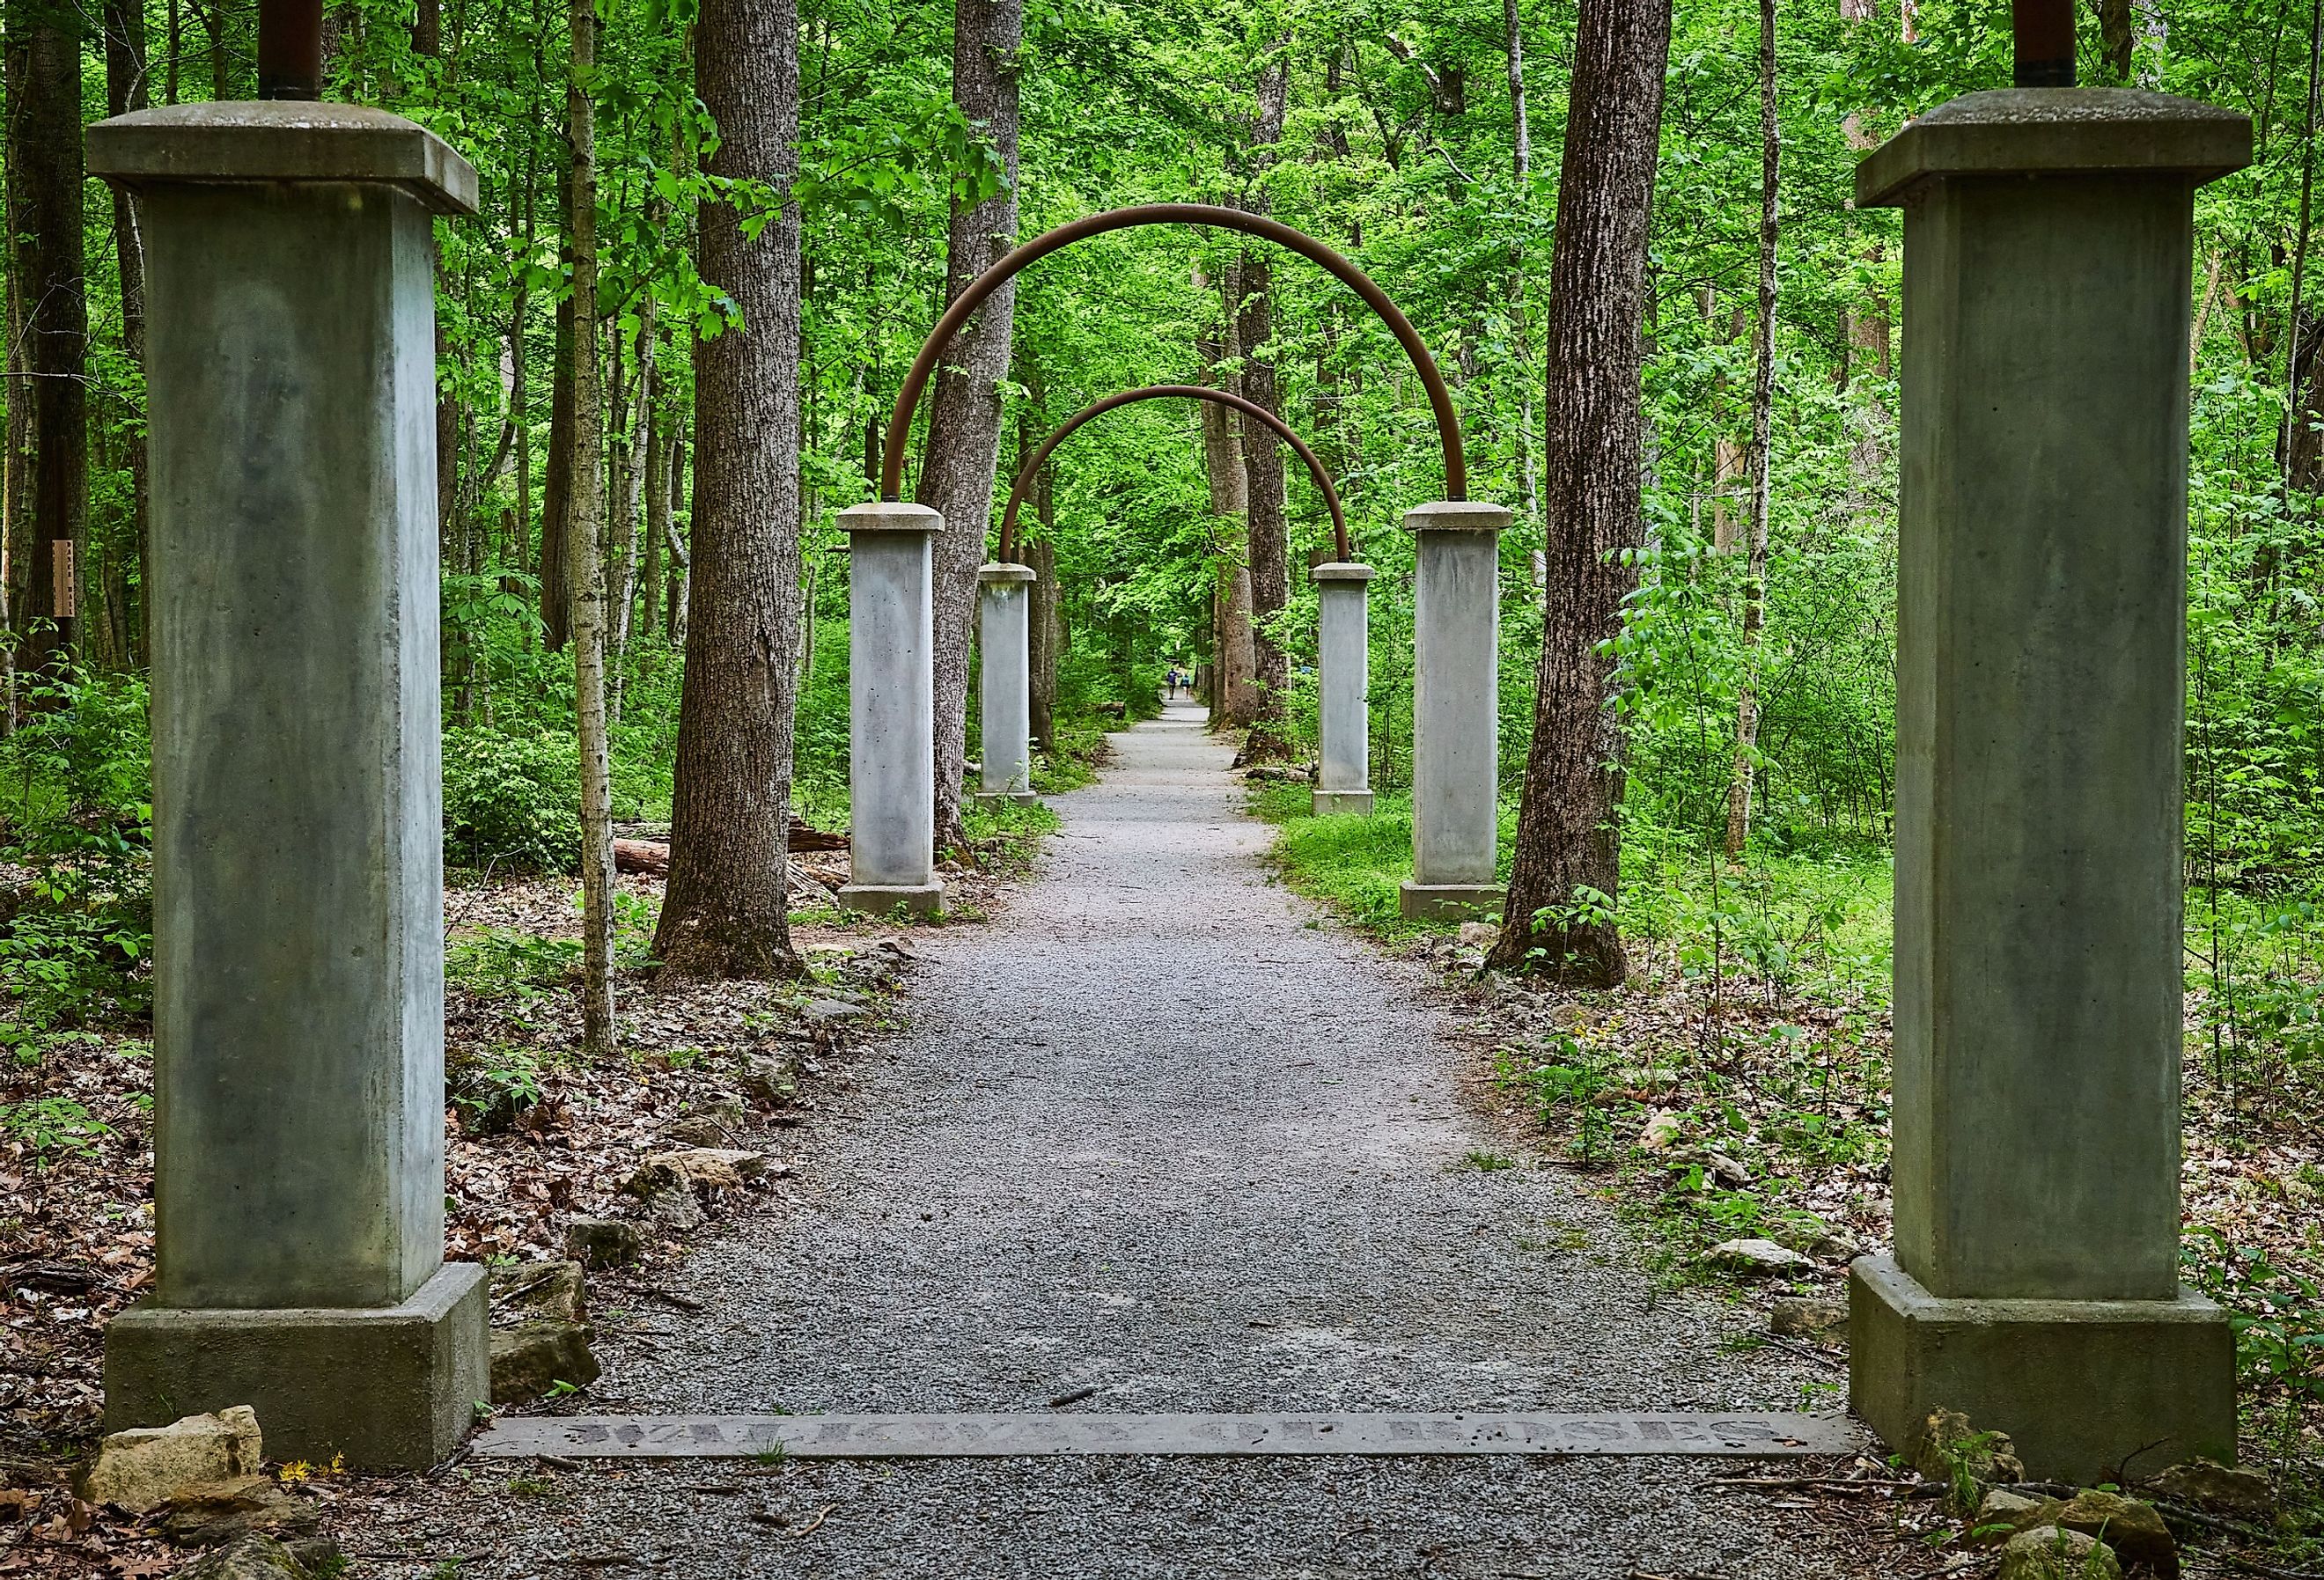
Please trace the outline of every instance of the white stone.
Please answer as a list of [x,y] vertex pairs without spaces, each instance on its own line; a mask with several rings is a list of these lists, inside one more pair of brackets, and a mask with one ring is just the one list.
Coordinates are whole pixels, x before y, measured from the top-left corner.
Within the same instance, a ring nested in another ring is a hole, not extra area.
[[1748,1276],[1769,1276],[1780,1274],[1813,1272],[1817,1265],[1812,1258],[1763,1238],[1744,1238],[1720,1243],[1705,1253],[1705,1260],[1727,1270]]
[[1498,908],[1501,894],[1495,882],[1499,807],[1498,722],[1499,534],[1512,514],[1496,504],[1465,502],[1426,504],[1406,513],[1403,525],[1416,536],[1414,756],[1413,778],[1414,878],[1402,888],[1401,910],[1408,919]]
[[943,525],[937,512],[915,504],[871,503],[839,513],[837,524],[849,533],[852,843],[850,881],[837,895],[843,907],[884,914],[899,905],[916,913],[941,910],[942,887],[935,870],[934,828],[932,539]]
[[1370,567],[1351,562],[1333,562],[1316,567],[1310,574],[1318,589],[1319,760],[1312,808],[1315,815],[1370,812],[1373,799],[1369,781],[1369,651],[1367,585],[1374,574]]
[[1022,565],[994,562],[979,568],[980,726],[982,756],[980,767],[981,794],[1020,800],[1032,800],[1029,681],[1029,614],[1034,570]]
[[96,1460],[80,1483],[79,1494],[89,1502],[114,1504],[135,1513],[144,1513],[200,1489],[211,1488],[256,1474],[263,1463],[262,1434],[253,1409],[238,1405],[222,1411],[183,1417],[167,1427],[135,1428],[107,1435],[102,1441]]
[[2083,1533],[2045,1524],[2021,1531],[2005,1545],[1997,1580],[2122,1580],[2122,1568],[2112,1548]]

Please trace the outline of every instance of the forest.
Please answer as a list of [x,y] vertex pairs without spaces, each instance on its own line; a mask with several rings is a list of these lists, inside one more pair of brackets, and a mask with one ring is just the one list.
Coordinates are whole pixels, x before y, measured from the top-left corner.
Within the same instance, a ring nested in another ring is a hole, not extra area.
[[[1084,216],[1139,203],[1219,204],[1292,225],[1358,263],[1417,326],[1450,387],[1467,441],[1468,497],[1502,504],[1499,735],[1504,872],[1537,845],[1526,798],[1562,786],[1589,832],[1526,874],[1489,963],[1591,993],[1655,984],[1681,1039],[1868,1084],[1860,1122],[1882,1124],[1895,770],[1901,216],[1853,204],[1856,162],[1924,110],[2010,79],[2010,14],[2001,0],[1692,0],[1678,6],[1449,0],[329,0],[323,97],[392,110],[436,132],[478,168],[481,212],[436,222],[445,861],[456,887],[543,877],[586,903],[539,927],[591,956],[587,1040],[610,1045],[653,977],[783,979],[801,970],[788,928],[838,919],[783,886],[783,828],[843,835],[849,820],[848,556],[836,513],[875,497],[896,391],[945,304],[1010,246]],[[1411,854],[1413,545],[1402,513],[1448,495],[1427,394],[1386,328],[1338,281],[1286,252],[1220,228],[1155,226],[1097,237],[1041,261],[991,301],[947,355],[906,448],[903,496],[937,507],[937,828],[954,864],[1006,873],[1047,827],[1042,814],[978,806],[972,601],[1002,499],[1049,431],[1093,401],[1146,383],[1206,383],[1260,403],[1306,437],[1344,496],[1356,558],[1370,565],[1370,819],[1311,819],[1289,792],[1316,749],[1315,565],[1333,557],[1329,517],[1303,466],[1217,405],[1150,401],[1092,421],[1026,481],[1038,789],[1086,783],[1117,721],[1152,715],[1167,670],[1185,667],[1250,767],[1286,881],[1390,941],[1444,941],[1395,915]],[[2183,94],[2249,115],[2255,162],[2198,192],[2191,324],[2186,864],[2189,1126],[2233,1201],[2187,1238],[2189,1277],[2232,1300],[2270,1434],[2310,1441],[2324,1401],[2324,265],[2313,239],[2320,12],[2283,0],[2098,0],[2080,17],[2080,80]],[[83,170],[88,125],[144,107],[257,97],[254,0],[5,0],[7,365],[0,762],[0,1039],[12,1061],[0,1113],[13,1177],[128,1143],[71,1072],[151,1036],[143,254],[132,203]],[[1507,1076],[1587,1150],[1618,1049],[1568,1038]],[[611,836],[646,834],[671,850],[659,910],[613,883]],[[1592,13],[1669,38],[1613,79],[1575,40]],[[1637,378],[1572,360],[1584,310],[1636,336]],[[1644,258],[1637,279],[1559,242],[1591,218]],[[1635,486],[1581,476],[1583,446],[1609,432],[1636,454]]]

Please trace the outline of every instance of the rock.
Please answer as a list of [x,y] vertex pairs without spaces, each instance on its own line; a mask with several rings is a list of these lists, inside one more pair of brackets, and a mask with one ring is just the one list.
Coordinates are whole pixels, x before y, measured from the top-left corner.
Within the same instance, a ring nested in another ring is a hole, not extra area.
[[495,1405],[522,1403],[545,1396],[555,1383],[563,1382],[577,1388],[596,1381],[602,1371],[588,1344],[595,1333],[586,1324],[567,1321],[537,1320],[491,1332],[491,1399]]
[[260,1471],[263,1459],[261,1429],[252,1407],[236,1405],[218,1413],[187,1416],[167,1427],[134,1428],[106,1436],[78,1491],[88,1503],[113,1503],[134,1513],[144,1513],[200,1488],[240,1481]]
[[2044,1502],[2038,1515],[2039,1521],[2092,1537],[2110,1547],[2127,1572],[2158,1576],[2160,1580],[2177,1580],[2181,1569],[2174,1538],[2157,1511],[2150,1504],[2113,1492],[2083,1490],[2070,1501]]
[[868,1018],[871,1012],[865,1006],[835,999],[823,999],[808,1003],[802,1012],[802,1017],[809,1025],[818,1029],[833,1028],[852,1021]]
[[1940,1408],[1927,1418],[1913,1460],[1914,1467],[1924,1478],[1961,1487],[1964,1481],[1980,1490],[1971,1497],[1981,1495],[1981,1489],[1993,1483],[2014,1483],[2024,1480],[2024,1468],[2007,1433],[1978,1431],[1962,1413]]
[[1971,1538],[1980,1545],[1997,1545],[2028,1525],[2027,1517],[2037,1515],[2045,1501],[1997,1487],[1986,1492],[1971,1525]]
[[1770,1314],[1769,1330],[1777,1336],[1818,1339],[1834,1335],[1845,1340],[1849,1318],[1848,1306],[1842,1301],[1810,1298],[1788,1298],[1775,1300]]
[[2012,1536],[2005,1547],[1997,1580],[2122,1580],[2123,1569],[2111,1548],[2084,1534],[2043,1524]]
[[311,1536],[319,1524],[320,1511],[315,1503],[291,1496],[264,1475],[255,1475],[236,1483],[221,1484],[173,1503],[161,1523],[166,1538],[181,1546],[218,1547],[257,1532],[282,1540]]
[[697,1148],[715,1148],[722,1146],[733,1139],[727,1127],[708,1113],[682,1116],[664,1130],[665,1139],[682,1147]]
[[1679,1081],[1679,1073],[1674,1068],[1660,1067],[1633,1067],[1617,1070],[1612,1078],[1615,1086],[1627,1091],[1637,1092],[1665,1090],[1676,1086]]
[[564,1242],[567,1252],[590,1269],[606,1268],[637,1261],[643,1250],[643,1235],[637,1224],[622,1220],[582,1217],[570,1222],[566,1228]]
[[491,1271],[491,1307],[495,1319],[543,1319],[568,1322],[579,1321],[585,1315],[584,1264],[578,1260],[495,1266]]
[[1703,1165],[1715,1178],[1730,1188],[1739,1189],[1748,1186],[1753,1178],[1748,1169],[1739,1162],[1719,1152],[1713,1151],[1704,1154]]
[[789,1060],[777,1057],[754,1058],[741,1077],[742,1089],[752,1101],[769,1107],[779,1106],[788,1102],[797,1093],[797,1080]]
[[282,1545],[294,1561],[312,1576],[336,1576],[345,1572],[346,1558],[336,1542],[326,1537],[307,1537],[284,1540]]
[[1672,1111],[1657,1108],[1650,1114],[1640,1132],[1637,1144],[1642,1149],[1650,1151],[1666,1151],[1678,1143],[1684,1134],[1683,1122]]
[[674,1184],[695,1189],[736,1189],[767,1171],[769,1162],[764,1154],[735,1148],[692,1147],[648,1155],[624,1187],[630,1194],[649,1197],[662,1187]]
[[1827,1261],[1846,1261],[1861,1253],[1863,1248],[1846,1231],[1834,1229],[1818,1221],[1811,1220],[1779,1230],[1775,1237],[1786,1246]]
[[1722,1242],[1705,1253],[1704,1260],[1724,1270],[1744,1276],[1759,1277],[1811,1272],[1817,1267],[1812,1259],[1782,1246],[1770,1240],[1753,1238]]
[[209,1553],[179,1573],[175,1580],[310,1580],[310,1573],[281,1541],[262,1534],[251,1534]]
[[2198,1458],[2170,1467],[2150,1480],[2146,1490],[2154,1495],[2185,1504],[2209,1513],[2263,1525],[2272,1524],[2278,1513],[2279,1502],[2270,1479],[2263,1473],[2227,1466],[2211,1460]]
[[1497,924],[1473,920],[1462,922],[1457,929],[1456,939],[1459,946],[1467,948],[1489,951],[1499,940],[1500,929]]
[[694,1193],[681,1183],[671,1182],[652,1187],[642,1196],[648,1217],[659,1227],[675,1233],[687,1232],[701,1226],[706,1216]]

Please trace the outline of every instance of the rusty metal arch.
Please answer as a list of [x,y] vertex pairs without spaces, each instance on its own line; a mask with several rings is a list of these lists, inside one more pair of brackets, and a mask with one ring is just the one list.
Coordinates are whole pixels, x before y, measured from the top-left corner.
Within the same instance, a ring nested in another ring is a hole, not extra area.
[[1439,433],[1450,501],[1466,500],[1465,460],[1462,432],[1449,389],[1416,329],[1388,296],[1356,265],[1333,249],[1286,225],[1232,208],[1202,204],[1153,204],[1105,211],[1053,229],[1008,253],[973,282],[936,322],[900,386],[885,438],[880,497],[890,503],[899,501],[910,428],[918,401],[954,334],[993,291],[1031,263],[1082,239],[1112,231],[1156,224],[1212,225],[1271,241],[1317,263],[1352,290],[1396,336],[1426,390]]
[[1309,446],[1283,420],[1247,398],[1203,385],[1163,384],[1119,393],[1086,406],[1052,432],[1018,471],[1001,522],[997,556],[1001,562],[1015,562],[1017,522],[1026,490],[1055,448],[1082,425],[1108,411],[1139,402],[1168,398],[1205,401],[1230,407],[1262,423],[1288,443],[1303,459],[1326,504],[1333,528],[1337,558],[1343,562],[1352,559],[1351,544],[1340,496],[1323,464]]

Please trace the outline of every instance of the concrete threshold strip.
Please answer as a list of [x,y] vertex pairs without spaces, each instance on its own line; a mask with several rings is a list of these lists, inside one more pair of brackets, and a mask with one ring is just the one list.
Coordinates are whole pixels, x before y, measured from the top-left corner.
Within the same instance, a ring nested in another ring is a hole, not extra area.
[[604,1416],[501,1418],[474,1442],[474,1454],[487,1458],[559,1457],[629,1458],[783,1456],[858,1459],[1099,1455],[1673,1455],[1763,1458],[1851,1454],[1864,1444],[1846,1416],[1736,1411],[1659,1413],[970,1414],[841,1414],[816,1416]]

